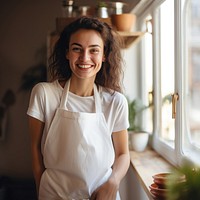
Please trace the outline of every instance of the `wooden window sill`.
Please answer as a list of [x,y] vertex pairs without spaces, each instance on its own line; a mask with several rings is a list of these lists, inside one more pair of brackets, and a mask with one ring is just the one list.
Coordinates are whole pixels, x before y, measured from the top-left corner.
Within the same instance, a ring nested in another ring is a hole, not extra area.
[[169,172],[170,172],[173,167],[173,166],[162,157],[156,152],[155,151],[151,149],[148,149],[143,152],[137,152],[130,150],[131,164],[136,175],[137,176],[140,183],[149,198],[149,199],[153,199],[150,192],[149,186],[153,183],[153,179],[152,176],[158,173]]

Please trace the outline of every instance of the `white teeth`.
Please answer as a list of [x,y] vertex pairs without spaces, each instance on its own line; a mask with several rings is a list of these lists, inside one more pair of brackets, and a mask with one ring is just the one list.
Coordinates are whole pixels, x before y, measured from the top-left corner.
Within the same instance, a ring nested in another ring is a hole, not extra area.
[[81,68],[85,68],[83,69],[90,68],[90,65],[77,65]]

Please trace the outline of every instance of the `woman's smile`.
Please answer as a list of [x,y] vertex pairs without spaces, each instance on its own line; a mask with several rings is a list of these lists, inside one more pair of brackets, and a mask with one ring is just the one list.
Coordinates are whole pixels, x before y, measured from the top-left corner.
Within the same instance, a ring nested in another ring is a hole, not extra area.
[[88,69],[92,67],[93,67],[93,65],[83,64],[85,65],[81,64],[78,64],[77,66],[82,69]]

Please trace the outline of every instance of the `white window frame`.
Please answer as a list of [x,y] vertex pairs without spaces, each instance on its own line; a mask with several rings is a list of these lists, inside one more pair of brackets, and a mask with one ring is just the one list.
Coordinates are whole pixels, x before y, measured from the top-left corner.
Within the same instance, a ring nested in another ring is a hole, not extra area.
[[[184,101],[184,97],[185,93],[184,88],[185,81],[184,72],[186,65],[186,59],[184,59],[186,55],[186,51],[185,49],[186,45],[184,40],[185,38],[185,29],[184,25],[186,4],[188,0],[170,0],[174,2],[174,13],[175,11],[174,20],[174,40],[175,44],[174,48],[175,56],[174,54],[175,62],[174,60],[175,72],[175,78],[174,93],[178,93],[179,97],[177,104],[177,109],[175,123],[175,149],[172,148],[160,139],[158,133],[160,129],[160,123],[158,119],[162,119],[161,118],[159,110],[161,109],[161,98],[160,78],[160,73],[159,69],[160,63],[160,43],[159,34],[158,7],[166,0],[155,0],[143,13],[138,20],[138,24],[142,24],[147,16],[151,15],[153,19],[153,76],[154,84],[153,82],[154,94],[154,126],[152,142],[152,146],[154,149],[171,163],[176,166],[182,164],[184,160],[189,160],[195,162],[195,160],[188,158],[183,154],[182,147],[182,143],[183,135],[184,131],[187,131],[185,114]],[[141,55],[143,55],[142,48],[142,44],[140,49]],[[141,78],[140,80],[144,79],[143,74],[140,74]],[[141,62],[142,64],[142,59],[146,59],[141,56]]]

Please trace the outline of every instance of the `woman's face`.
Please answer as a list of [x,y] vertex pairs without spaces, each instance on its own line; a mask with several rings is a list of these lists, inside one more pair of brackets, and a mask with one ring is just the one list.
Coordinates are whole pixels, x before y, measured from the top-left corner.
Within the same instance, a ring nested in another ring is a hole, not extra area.
[[97,73],[100,69],[103,61],[105,60],[104,55],[104,44],[102,39],[100,35],[97,31],[93,30],[81,29],[79,30],[73,34],[71,36],[69,44],[69,50],[66,55],[66,57],[69,61],[70,67],[72,71],[72,76],[76,76],[78,78],[82,79],[95,78],[95,77]]

